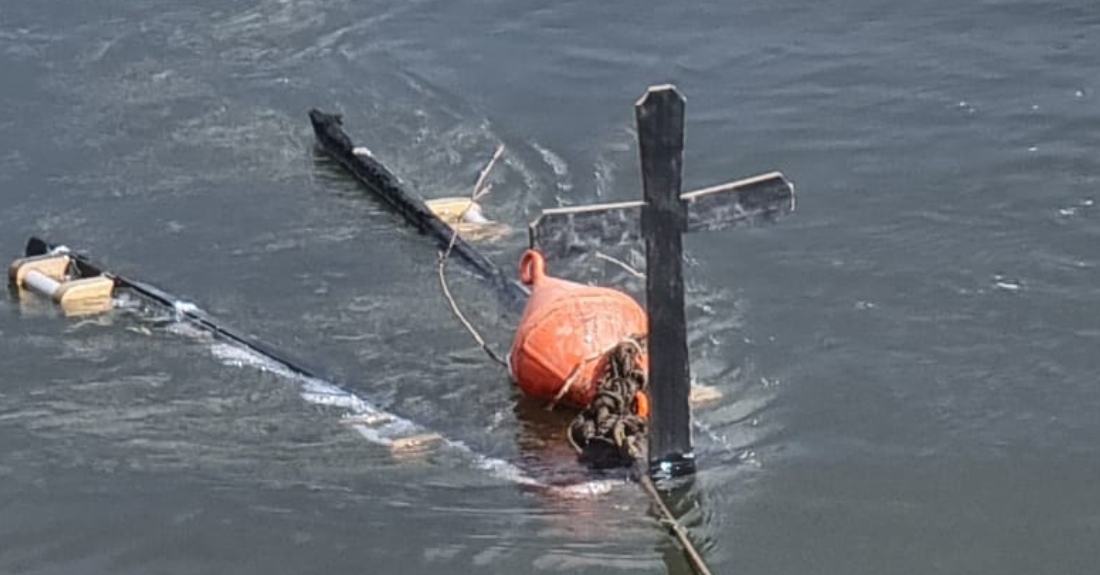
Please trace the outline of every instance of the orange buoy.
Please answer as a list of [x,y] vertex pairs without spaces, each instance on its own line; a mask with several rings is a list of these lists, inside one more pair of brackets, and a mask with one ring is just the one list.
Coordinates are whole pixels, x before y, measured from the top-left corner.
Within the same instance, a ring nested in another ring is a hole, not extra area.
[[512,377],[524,393],[535,398],[581,407],[587,406],[595,396],[597,384],[606,363],[605,354],[617,344],[630,337],[646,335],[647,319],[642,307],[627,294],[613,289],[585,285],[548,276],[545,270],[545,260],[540,253],[528,249],[520,260],[520,279],[531,291],[512,346],[509,361]]

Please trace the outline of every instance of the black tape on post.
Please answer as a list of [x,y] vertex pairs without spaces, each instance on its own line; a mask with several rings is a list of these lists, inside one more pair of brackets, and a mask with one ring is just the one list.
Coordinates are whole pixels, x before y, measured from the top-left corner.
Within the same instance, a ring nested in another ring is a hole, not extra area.
[[671,477],[693,473],[695,468],[691,434],[690,389],[690,373],[684,298],[682,235],[687,229],[687,208],[681,197],[685,99],[673,85],[651,86],[635,106],[645,204],[642,210],[642,233],[646,247],[646,300],[648,315],[648,341],[650,392],[652,397],[649,438],[649,472],[656,477]]

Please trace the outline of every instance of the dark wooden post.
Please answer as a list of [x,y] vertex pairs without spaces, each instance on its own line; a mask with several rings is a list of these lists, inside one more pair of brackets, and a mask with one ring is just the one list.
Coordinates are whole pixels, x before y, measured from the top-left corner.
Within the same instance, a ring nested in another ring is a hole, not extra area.
[[649,440],[649,474],[659,477],[669,477],[693,473],[695,469],[690,420],[690,372],[687,342],[682,257],[682,234],[687,230],[687,209],[680,195],[684,136],[684,98],[673,85],[652,86],[635,105],[645,203],[642,212],[642,233],[646,246],[646,278],[648,321],[649,374],[652,400]]

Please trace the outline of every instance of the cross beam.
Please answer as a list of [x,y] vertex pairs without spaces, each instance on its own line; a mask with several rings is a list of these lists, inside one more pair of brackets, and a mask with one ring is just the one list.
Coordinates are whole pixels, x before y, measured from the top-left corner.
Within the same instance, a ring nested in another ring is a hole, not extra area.
[[[763,174],[683,193],[680,198],[687,205],[687,232],[710,231],[772,223],[795,209],[795,199],[793,186],[780,171]],[[549,257],[559,257],[584,252],[589,249],[605,245],[618,245],[641,241],[641,211],[646,202],[638,200],[611,203],[593,204],[544,209],[530,225],[528,230],[530,246],[541,251]]]

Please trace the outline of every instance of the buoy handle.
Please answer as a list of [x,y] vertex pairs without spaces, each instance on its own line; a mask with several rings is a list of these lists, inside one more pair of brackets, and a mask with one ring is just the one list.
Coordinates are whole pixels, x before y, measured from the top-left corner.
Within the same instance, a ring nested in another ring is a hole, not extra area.
[[542,254],[534,250],[529,249],[522,255],[519,266],[520,279],[523,284],[529,286],[533,285],[545,276],[545,260]]

